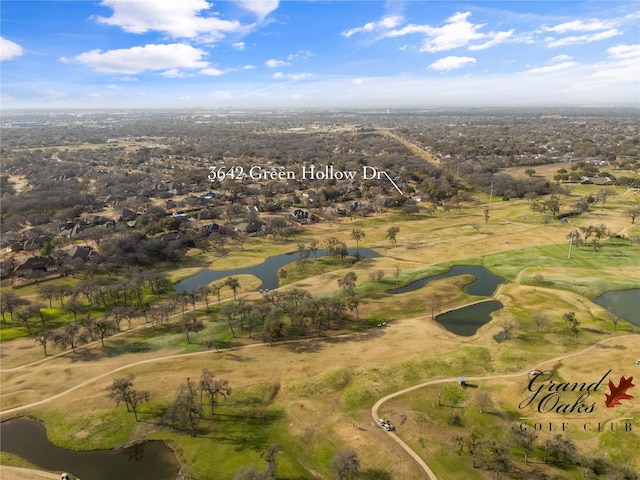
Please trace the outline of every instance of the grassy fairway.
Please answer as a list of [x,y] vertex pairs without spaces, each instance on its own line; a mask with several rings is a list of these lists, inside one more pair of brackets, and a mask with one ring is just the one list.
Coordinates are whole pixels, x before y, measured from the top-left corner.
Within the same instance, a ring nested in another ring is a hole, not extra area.
[[[166,325],[135,329],[107,340],[105,349],[99,343],[43,360],[41,348],[31,339],[18,338],[2,343],[2,409],[60,397],[1,418],[27,414],[44,421],[52,441],[68,448],[110,448],[138,439],[165,439],[174,447],[187,473],[199,479],[232,478],[241,466],[264,466],[260,455],[270,443],[279,445],[278,478],[332,478],[331,458],[347,446],[358,451],[364,478],[422,479],[420,471],[378,425],[372,423],[370,408],[384,395],[435,379],[452,378],[452,382],[423,388],[385,403],[380,412],[398,427],[398,434],[443,478],[485,478],[479,469],[472,469],[469,455],[457,456],[451,439],[473,427],[486,438],[503,439],[513,424],[519,424],[518,404],[526,390],[526,372],[540,364],[567,381],[587,381],[594,372],[613,369],[615,377],[634,375],[638,336],[621,338],[640,331],[627,322],[620,322],[615,332],[605,310],[589,299],[609,289],[640,288],[640,246],[625,239],[604,240],[597,253],[587,246],[575,247],[569,260],[567,235],[572,227],[556,221],[546,223],[525,201],[495,202],[486,224],[482,207],[470,206],[445,214],[408,217],[392,213],[360,220],[325,223],[307,229],[292,242],[251,239],[243,248],[221,257],[213,253],[195,255],[188,266],[172,270],[173,281],[192,275],[202,268],[229,269],[255,265],[268,256],[296,250],[296,242],[322,241],[334,236],[353,247],[352,228],[362,228],[366,234],[359,246],[376,249],[383,257],[350,264],[313,259],[304,271],[290,263],[285,288],[303,288],[317,295],[342,295],[336,281],[350,271],[356,272],[361,321],[350,322],[343,331],[327,331],[321,337],[270,346],[260,345],[245,332],[233,339],[224,321],[216,317],[217,299],[210,299],[212,312],[205,312],[203,303],[195,314],[205,321],[205,330],[193,334],[189,345],[178,324],[180,312]],[[438,273],[457,263],[482,264],[508,281],[493,294],[505,306],[472,337],[457,337],[432,320],[428,300],[437,296],[439,313],[482,299],[462,292],[468,275],[440,280],[411,293],[391,295],[384,292],[429,274]],[[166,409],[187,377],[197,380],[204,367],[228,381],[234,390],[229,398],[221,400],[214,416],[201,421],[196,439],[167,425]],[[630,454],[638,433],[626,436],[572,431],[580,453],[595,452],[640,468]],[[150,391],[151,401],[140,406],[140,423],[105,396],[112,379],[133,374],[136,388]],[[620,192],[603,209],[575,219],[576,226],[605,222],[626,237],[635,231],[621,213],[627,201],[636,201]],[[607,419],[632,418],[636,425],[640,418],[638,401],[605,411]],[[458,376],[489,377],[520,371],[517,377],[471,381],[477,388],[462,389],[454,381]],[[240,297],[256,298],[259,279],[242,275]],[[499,343],[493,339],[508,319],[517,324],[513,338]],[[576,469],[542,466],[546,475],[576,479]],[[572,310],[580,322],[577,341],[561,315]],[[582,354],[545,364],[547,360],[583,350],[610,337],[612,341]],[[477,393],[485,392],[492,401],[485,414],[478,410]],[[400,226],[397,246],[384,237],[390,225]],[[510,458],[521,472],[529,471],[515,447]],[[535,326],[533,313],[544,312],[548,317],[543,326]],[[207,350],[205,340],[216,339],[221,348]],[[370,328],[383,319],[391,322],[388,329]],[[369,274],[383,270],[382,281],[374,281]],[[539,442],[552,437],[553,432],[539,432]],[[222,303],[233,297],[229,289],[224,290]],[[530,456],[540,461],[539,446]]]

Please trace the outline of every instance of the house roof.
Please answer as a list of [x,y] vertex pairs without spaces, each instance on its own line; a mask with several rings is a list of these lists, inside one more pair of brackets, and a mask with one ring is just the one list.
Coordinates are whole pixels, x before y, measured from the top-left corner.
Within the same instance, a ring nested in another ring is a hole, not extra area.
[[52,257],[48,257],[35,256],[28,259],[22,264],[18,266],[15,270],[18,271],[40,269],[45,268],[49,266],[55,265],[55,261]]
[[91,247],[74,246],[71,251],[70,253],[71,259],[76,259],[78,258],[86,260],[86,259],[90,258],[93,253],[93,249],[89,248]]

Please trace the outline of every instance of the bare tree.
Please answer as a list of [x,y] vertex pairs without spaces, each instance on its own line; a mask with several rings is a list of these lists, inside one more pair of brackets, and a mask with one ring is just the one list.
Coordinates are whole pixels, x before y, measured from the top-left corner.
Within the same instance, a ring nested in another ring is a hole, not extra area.
[[397,235],[400,229],[398,226],[392,226],[387,229],[386,238],[393,242],[394,246],[397,246]]
[[220,303],[220,293],[222,289],[222,286],[217,284],[209,284],[208,288],[212,294],[216,296],[218,304]]
[[342,480],[356,477],[359,473],[360,469],[360,461],[356,452],[350,448],[339,451],[333,458],[331,464],[332,468],[338,476],[340,480]]
[[493,406],[493,402],[491,396],[486,392],[480,392],[475,395],[475,401],[480,409],[480,412],[483,413],[489,408]]
[[630,218],[632,224],[635,224],[635,220],[640,216],[640,207],[631,207],[624,211],[623,214],[626,217]]
[[43,348],[45,357],[48,355],[47,350],[47,345],[51,342],[53,342],[54,334],[50,330],[42,329],[34,335],[34,340],[40,344]]
[[227,379],[214,379],[214,376],[212,372],[205,368],[202,372],[199,385],[200,389],[200,398],[201,406],[203,403],[203,394],[206,394],[209,398],[209,403],[211,410],[211,415],[213,416],[215,412],[214,410],[217,403],[217,397],[220,396],[227,398],[231,393],[231,388]]
[[57,333],[53,342],[64,347],[68,346],[75,350],[80,344],[86,343],[86,333],[80,331],[80,326],[76,323],[67,323],[61,332]]
[[196,431],[199,420],[204,417],[202,407],[197,400],[196,395],[197,389],[193,382],[187,377],[187,383],[182,385],[179,390],[177,397],[170,411],[172,418],[181,424],[186,425],[189,429],[192,437],[196,437]]
[[614,330],[615,332],[617,329],[617,324],[618,324],[620,320],[620,316],[614,312],[608,311],[607,313],[607,317],[609,321],[613,324]]
[[52,303],[53,299],[57,297],[57,286],[52,284],[46,284],[42,285],[39,285],[38,289],[38,293],[41,298],[48,301],[49,305],[49,308],[52,308]]
[[265,451],[261,453],[261,458],[263,458],[266,464],[266,475],[268,479],[275,479],[276,475],[277,467],[276,456],[280,451],[280,447],[275,444],[270,444]]
[[198,332],[204,329],[204,323],[198,318],[191,315],[184,316],[180,321],[181,328],[185,333],[188,344],[190,344],[190,333]]
[[209,300],[209,295],[211,292],[210,288],[207,286],[200,286],[196,291],[197,296],[204,300],[206,305],[206,311],[208,312],[210,311]]
[[511,431],[513,440],[516,445],[523,449],[524,453],[524,462],[527,463],[529,454],[533,449],[535,442],[537,438],[537,434],[534,429],[529,429],[531,428],[524,429],[519,426],[514,425]]
[[505,335],[505,340],[511,339],[517,328],[517,322],[512,318],[505,318],[500,322],[500,326],[501,326]]
[[9,313],[11,321],[14,321],[13,315],[17,308],[28,305],[30,302],[12,292],[4,292],[0,297],[0,308],[2,316],[2,322],[6,324],[5,317],[5,313]]
[[95,321],[94,325],[94,329],[97,335],[101,342],[102,347],[104,348],[104,343],[105,339],[117,332],[117,328],[113,321],[103,318]]
[[430,309],[431,315],[431,319],[435,321],[435,315],[437,311],[441,308],[441,300],[440,296],[436,294],[432,294],[429,298],[428,303],[428,308]]
[[536,328],[536,333],[539,333],[540,329],[546,327],[549,323],[549,318],[547,314],[543,312],[539,311],[537,311],[532,314],[532,320]]
[[399,276],[401,272],[401,269],[399,265],[397,263],[395,266],[395,275],[396,285],[399,281]]
[[380,269],[375,271],[374,271],[369,274],[370,279],[375,282],[380,282],[384,277],[384,271]]
[[350,295],[353,295],[356,284],[357,278],[357,274],[354,272],[349,272],[342,278],[337,280],[338,286],[344,290]]
[[131,376],[114,379],[113,383],[108,389],[108,397],[114,400],[116,404],[125,403],[128,412],[133,412],[136,422],[139,422],[138,413],[138,407],[140,404],[148,401],[150,396],[149,391],[139,391],[133,388],[133,383],[134,375],[129,375]]

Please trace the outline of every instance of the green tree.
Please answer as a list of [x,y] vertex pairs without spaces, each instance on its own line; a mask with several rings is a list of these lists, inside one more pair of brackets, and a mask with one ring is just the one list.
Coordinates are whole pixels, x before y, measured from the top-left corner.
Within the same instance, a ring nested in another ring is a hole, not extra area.
[[569,324],[569,329],[574,335],[575,339],[575,343],[578,343],[578,337],[580,321],[576,317],[575,312],[567,312],[563,314],[562,319]]
[[562,437],[561,435],[557,435],[552,439],[546,440],[545,445],[544,462],[553,464],[554,465],[571,464],[575,463],[577,448],[571,439]]
[[224,284],[233,290],[234,300],[237,298],[237,292],[240,287],[240,283],[238,279],[234,277],[229,277],[225,280]]
[[356,241],[356,256],[359,257],[359,242],[365,237],[365,233],[362,229],[356,228],[354,228],[351,233],[351,237]]

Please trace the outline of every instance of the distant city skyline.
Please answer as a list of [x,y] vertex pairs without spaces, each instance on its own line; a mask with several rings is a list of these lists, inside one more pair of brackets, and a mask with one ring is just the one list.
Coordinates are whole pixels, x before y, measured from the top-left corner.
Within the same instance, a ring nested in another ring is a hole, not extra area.
[[509,106],[640,106],[640,4],[636,1],[415,1],[311,1],[245,0],[230,1],[178,0],[27,1],[3,0],[0,6],[0,88],[2,108],[398,108]]

